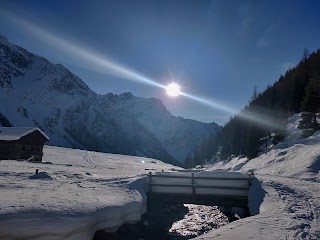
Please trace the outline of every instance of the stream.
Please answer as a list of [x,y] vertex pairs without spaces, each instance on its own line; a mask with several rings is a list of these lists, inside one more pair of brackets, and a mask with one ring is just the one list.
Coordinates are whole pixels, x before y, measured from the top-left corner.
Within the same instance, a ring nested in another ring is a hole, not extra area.
[[238,215],[234,214],[228,214],[228,217],[220,211],[217,206],[210,206],[187,204],[173,204],[163,203],[154,208],[150,209],[149,208],[147,213],[143,215],[141,221],[135,224],[125,224],[118,229],[115,233],[109,233],[102,231],[97,231],[93,239],[94,240],[179,240],[190,239],[203,234],[213,229],[216,229],[233,221],[239,219]]

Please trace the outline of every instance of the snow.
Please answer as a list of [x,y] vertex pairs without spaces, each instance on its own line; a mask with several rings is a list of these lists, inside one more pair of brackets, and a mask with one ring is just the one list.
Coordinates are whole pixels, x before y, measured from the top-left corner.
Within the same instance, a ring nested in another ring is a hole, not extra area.
[[[197,239],[320,239],[320,131],[305,139],[301,139],[301,131],[297,127],[300,116],[295,114],[289,121],[288,135],[285,141],[269,148],[257,158],[250,160],[243,158],[234,158],[229,161],[219,162],[207,167],[205,172],[174,169],[169,165],[153,159],[85,151],[72,149],[45,146],[43,162],[33,162],[8,160],[0,161],[0,188],[1,194],[0,217],[0,239],[86,239],[92,239],[96,230],[101,229],[109,231],[114,231],[123,224],[138,221],[146,209],[145,178],[150,171],[159,174],[174,174],[172,173],[161,173],[161,170],[170,171],[177,170],[175,174],[193,174],[201,176],[226,175],[226,171],[231,172],[235,179],[244,176],[237,171],[244,173],[254,172],[255,178],[249,191],[249,209],[252,216],[225,225],[220,228],[200,236]],[[37,168],[39,173],[35,174]]]
[[256,177],[249,192],[249,208],[252,216],[233,222],[218,229],[201,236],[195,239],[320,239],[320,185],[319,181],[320,159],[320,132],[316,132],[312,137],[301,139],[301,130],[297,128],[301,116],[297,114],[289,119],[288,130],[288,135],[285,141],[268,149],[267,151],[256,158],[251,160],[244,158],[234,158],[229,161],[219,162],[207,167],[208,170],[223,169],[229,171],[236,171],[249,172],[253,170]]
[[[33,162],[9,160],[0,161],[0,189],[1,193],[0,216],[0,239],[39,239],[43,240],[50,239],[87,240],[92,239],[96,230],[103,229],[109,231],[113,231],[123,224],[138,221],[146,209],[146,196],[144,188],[145,182],[144,178],[150,171],[173,170],[171,165],[152,159],[71,149],[45,146],[44,151],[43,162]],[[37,168],[40,172],[35,174]]]
[[48,141],[49,139],[49,137],[37,127],[0,127],[0,140],[7,141],[11,141],[18,140],[24,136],[25,136],[35,131],[39,131]]

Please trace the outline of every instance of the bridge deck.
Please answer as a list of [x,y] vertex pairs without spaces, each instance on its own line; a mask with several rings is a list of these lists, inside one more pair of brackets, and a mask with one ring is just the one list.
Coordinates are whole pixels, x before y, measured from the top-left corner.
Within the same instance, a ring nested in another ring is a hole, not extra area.
[[235,176],[232,172],[231,174],[218,172],[217,174],[213,173],[207,176],[209,172],[201,173],[193,174],[195,173],[187,174],[159,173],[155,174],[149,173],[148,182],[148,202],[156,203],[159,202],[186,203],[204,205],[213,205],[229,207],[246,207],[248,203],[248,193],[251,183],[250,179],[248,176],[240,174],[239,177]]

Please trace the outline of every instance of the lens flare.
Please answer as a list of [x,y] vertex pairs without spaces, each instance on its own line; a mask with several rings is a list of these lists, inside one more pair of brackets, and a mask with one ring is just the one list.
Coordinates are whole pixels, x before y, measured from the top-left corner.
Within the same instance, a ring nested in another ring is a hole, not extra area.
[[189,94],[187,93],[181,92],[180,94],[183,96],[198,102],[211,107],[228,113],[233,114],[237,113],[237,110],[231,108],[226,106],[226,105],[216,102],[218,101],[211,100]]
[[[232,115],[238,114],[237,110],[232,108],[213,99],[208,99],[186,93],[180,91],[180,86],[174,83],[167,86],[165,86],[142,74],[128,67],[121,65],[110,59],[86,48],[76,44],[77,43],[68,41],[50,32],[45,30],[34,24],[10,12],[0,9],[0,16],[5,17],[15,23],[24,30],[28,31],[38,38],[56,48],[61,50],[65,53],[70,55],[80,63],[82,64],[82,67],[86,66],[92,70],[102,73],[119,77],[126,80],[130,80],[139,83],[150,85],[164,89],[165,89],[170,96],[176,96],[180,95],[202,104],[206,105],[215,109],[226,112]],[[266,116],[262,116],[252,112],[246,112],[242,111],[238,116],[246,120],[257,123],[269,128],[282,129],[283,127],[279,125],[272,119]]]
[[241,119],[258,124],[264,127],[278,130],[282,130],[284,126],[276,122],[279,120],[265,115],[259,114],[255,112],[243,111],[240,112],[237,110],[220,103],[216,101],[207,99],[189,94],[181,92],[181,95],[198,102],[208,106],[228,113],[232,115],[236,115],[237,114]]
[[38,26],[19,17],[11,13],[9,13],[0,9],[0,13],[16,23],[25,30],[27,30],[40,39],[46,43],[58,49],[63,50],[64,54],[69,54],[81,64],[81,66],[89,66],[90,69],[98,72],[107,74],[119,77],[123,79],[128,80],[134,81],[140,83],[151,85],[165,89],[167,87],[155,81],[154,81],[148,77],[116,62],[112,60],[93,51],[88,50],[88,48],[79,46],[74,42],[70,42],[48,31],[43,29]]

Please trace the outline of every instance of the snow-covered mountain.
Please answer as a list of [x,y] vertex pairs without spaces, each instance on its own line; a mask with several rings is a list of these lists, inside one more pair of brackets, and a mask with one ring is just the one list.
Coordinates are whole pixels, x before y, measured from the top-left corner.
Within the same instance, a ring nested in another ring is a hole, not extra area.
[[54,64],[43,58],[33,54],[22,48],[11,43],[7,38],[0,35],[0,119],[2,124],[7,120],[14,126],[38,126],[48,134],[50,138],[49,144],[59,146],[80,148],[90,150],[150,157],[173,163],[177,160],[183,162],[188,154],[193,151],[198,144],[206,138],[221,128],[215,123],[208,124],[173,116],[166,108],[159,99],[152,98],[148,99],[133,96],[130,92],[117,95],[111,93],[100,95],[94,92],[79,78],[60,64]]

